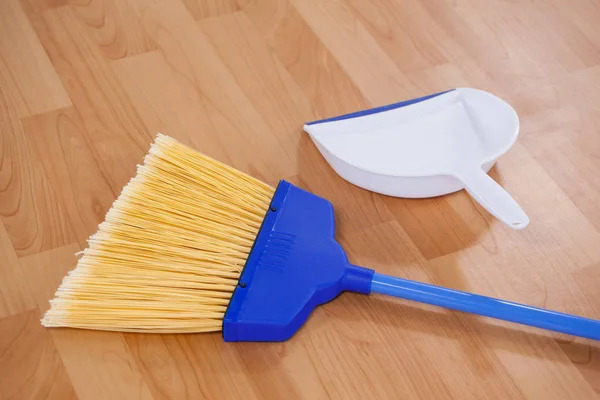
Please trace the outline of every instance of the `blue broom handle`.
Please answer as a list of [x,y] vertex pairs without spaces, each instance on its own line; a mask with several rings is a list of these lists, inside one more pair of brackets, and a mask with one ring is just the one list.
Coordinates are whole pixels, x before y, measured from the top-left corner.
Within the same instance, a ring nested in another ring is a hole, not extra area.
[[488,297],[399,278],[376,273],[372,277],[371,293],[379,293],[447,308],[513,322],[600,341],[600,321],[576,316]]

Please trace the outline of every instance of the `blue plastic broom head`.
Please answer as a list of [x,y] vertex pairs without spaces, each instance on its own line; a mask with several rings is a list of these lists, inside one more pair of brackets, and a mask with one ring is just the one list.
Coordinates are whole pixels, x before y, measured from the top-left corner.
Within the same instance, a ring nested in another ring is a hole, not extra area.
[[230,303],[224,319],[223,331],[224,341],[283,341],[288,339],[301,327],[315,307],[336,298],[343,290],[369,294],[374,271],[350,264],[343,249],[335,240],[335,227],[333,207],[329,201],[299,188],[285,181],[281,181],[278,186]]

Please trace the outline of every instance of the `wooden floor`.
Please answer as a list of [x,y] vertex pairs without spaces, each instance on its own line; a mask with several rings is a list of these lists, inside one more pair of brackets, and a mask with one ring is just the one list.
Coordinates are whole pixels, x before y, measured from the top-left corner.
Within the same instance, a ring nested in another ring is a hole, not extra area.
[[[600,3],[595,0],[237,0],[1,0],[0,15],[0,399],[164,399],[376,399],[600,399],[600,343],[402,301],[347,294],[317,310],[297,336],[282,344],[224,344],[220,335],[140,335],[43,328],[38,321],[64,274],[74,266],[75,258],[145,154],[157,131],[176,137],[202,151],[270,183],[285,178],[331,200],[336,208],[339,236],[352,261],[391,274],[600,319]],[[346,183],[332,171],[301,128],[305,122],[462,86],[486,89],[509,101],[521,116],[520,140],[490,172],[523,206],[532,221],[524,231],[513,231],[492,218],[463,192],[428,200],[406,200],[375,195]]]

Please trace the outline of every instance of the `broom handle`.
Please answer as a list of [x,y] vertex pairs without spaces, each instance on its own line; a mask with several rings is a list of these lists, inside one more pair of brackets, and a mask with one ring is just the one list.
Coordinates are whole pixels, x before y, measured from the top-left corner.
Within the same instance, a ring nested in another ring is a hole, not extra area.
[[600,340],[600,321],[576,316],[493,298],[445,288],[376,273],[372,277],[371,292],[379,293],[447,308],[513,322],[563,333],[595,340]]

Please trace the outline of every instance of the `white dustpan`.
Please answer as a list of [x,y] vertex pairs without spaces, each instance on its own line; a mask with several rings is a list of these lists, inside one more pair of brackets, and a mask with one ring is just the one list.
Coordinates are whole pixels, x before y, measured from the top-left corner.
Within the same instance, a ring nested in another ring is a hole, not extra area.
[[470,88],[460,88],[453,90],[374,109],[309,123],[304,128],[327,161],[338,174],[348,181],[362,188],[390,196],[413,198],[433,197],[464,189],[491,214],[514,229],[521,229],[528,225],[529,219],[513,198],[487,174],[498,158],[510,148],[518,136],[519,122],[517,114],[509,104],[487,92]]

